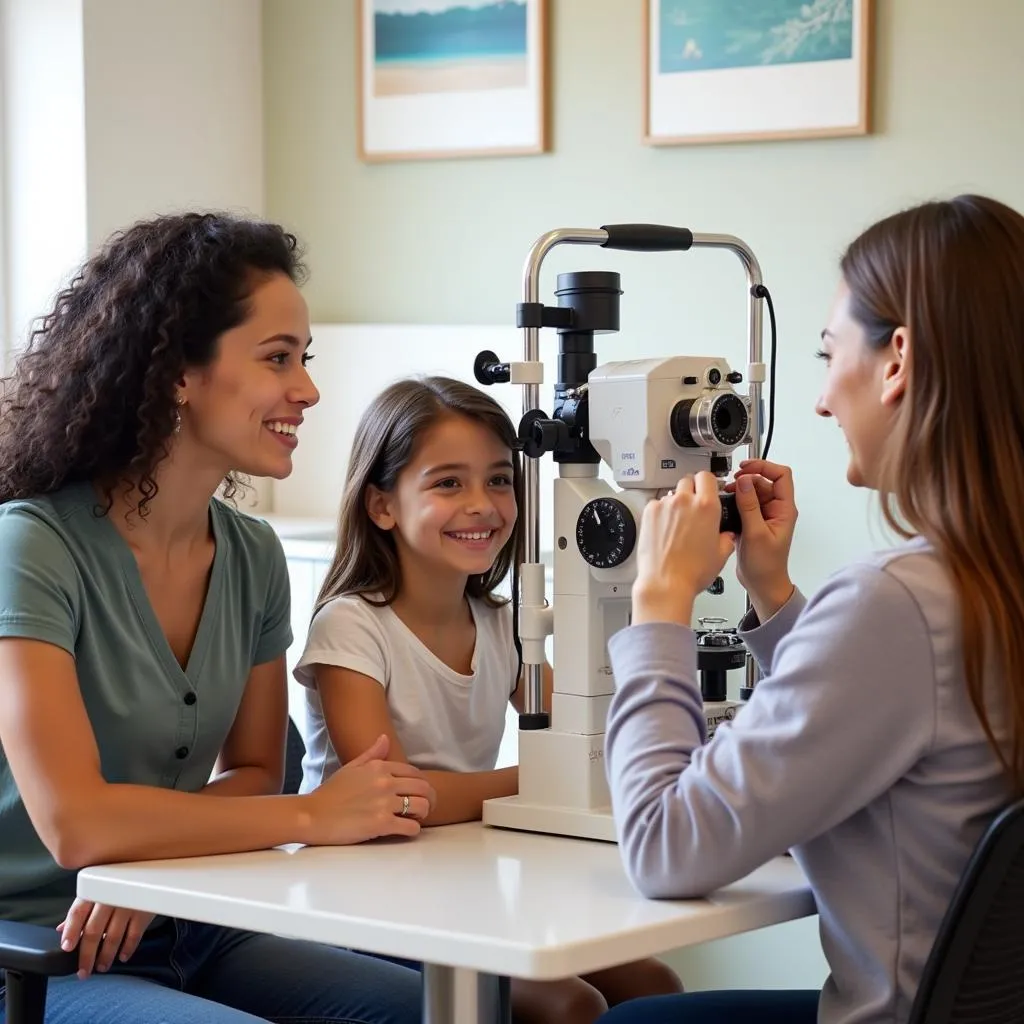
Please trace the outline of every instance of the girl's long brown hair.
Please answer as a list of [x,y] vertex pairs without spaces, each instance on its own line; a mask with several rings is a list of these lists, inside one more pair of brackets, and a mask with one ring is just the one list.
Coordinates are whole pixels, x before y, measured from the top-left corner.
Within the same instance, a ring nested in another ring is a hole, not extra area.
[[[417,443],[435,423],[454,414],[472,419],[487,427],[512,452],[513,488],[518,508],[522,508],[522,476],[516,431],[507,413],[493,398],[467,383],[446,377],[434,376],[403,380],[390,385],[371,402],[357,426],[341,503],[336,552],[318,596],[316,610],[338,595],[359,594],[377,604],[391,604],[401,588],[401,570],[392,533],[376,527],[366,510],[367,488],[372,484],[385,493],[393,489],[401,472],[415,456]],[[496,606],[507,603],[493,592],[522,558],[524,530],[522,518],[518,516],[512,534],[487,573],[469,578],[466,593]]]
[[[922,535],[933,544],[950,571],[960,602],[965,675],[971,701],[988,738],[1019,792],[1024,792],[1024,216],[993,199],[965,194],[949,201],[927,203],[879,221],[851,244],[841,260],[841,271],[851,293],[851,314],[865,329],[869,345],[882,350],[899,326],[909,329],[911,370],[907,390],[883,459],[881,486],[887,523],[902,536]],[[997,680],[1011,735],[1008,753],[997,739],[986,694],[986,679]]]

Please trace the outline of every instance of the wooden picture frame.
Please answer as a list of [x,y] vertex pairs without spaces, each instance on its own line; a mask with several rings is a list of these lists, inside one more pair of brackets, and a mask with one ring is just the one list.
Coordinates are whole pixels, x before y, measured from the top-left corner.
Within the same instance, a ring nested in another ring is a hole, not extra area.
[[644,82],[643,137],[645,144],[656,146],[863,135],[870,131],[870,83],[873,43],[873,0],[668,0],[644,0]]
[[548,0],[357,0],[358,153],[366,162],[482,156],[538,154],[548,149],[547,48]]

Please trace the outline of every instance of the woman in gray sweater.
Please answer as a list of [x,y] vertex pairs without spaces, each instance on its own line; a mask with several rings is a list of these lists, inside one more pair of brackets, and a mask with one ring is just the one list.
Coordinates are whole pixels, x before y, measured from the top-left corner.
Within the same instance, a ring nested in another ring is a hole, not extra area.
[[1024,216],[990,198],[964,196],[904,211],[875,224],[852,243],[841,260],[842,282],[821,342],[827,377],[815,411],[836,419],[850,446],[848,481],[880,492],[886,519],[904,542],[840,571],[809,601],[791,583],[786,564],[797,516],[790,470],[764,461],[742,464],[735,483],[744,526],[738,542],[738,574],[754,605],[741,632],[764,675],[747,707],[706,744],[691,619],[694,598],[719,574],[735,541],[717,533],[720,510],[714,478],[701,473],[644,510],[631,622],[609,645],[617,687],[610,714],[606,751],[622,855],[633,884],[648,897],[704,896],[790,848],[813,886],[830,974],[822,991],[693,993],[625,1004],[602,1019],[605,1024],[718,1021],[847,1024],[905,1021],[942,917],[971,852],[990,821],[1024,786],[1024,363],[1019,354],[1024,334]]

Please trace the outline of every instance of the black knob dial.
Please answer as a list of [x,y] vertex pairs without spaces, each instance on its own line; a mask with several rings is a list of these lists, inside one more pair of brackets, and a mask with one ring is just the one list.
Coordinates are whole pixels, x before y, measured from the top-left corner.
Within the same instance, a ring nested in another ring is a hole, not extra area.
[[576,537],[578,549],[587,563],[597,568],[611,568],[622,564],[631,554],[636,542],[636,524],[628,505],[617,499],[604,497],[591,500],[582,509],[577,520]]

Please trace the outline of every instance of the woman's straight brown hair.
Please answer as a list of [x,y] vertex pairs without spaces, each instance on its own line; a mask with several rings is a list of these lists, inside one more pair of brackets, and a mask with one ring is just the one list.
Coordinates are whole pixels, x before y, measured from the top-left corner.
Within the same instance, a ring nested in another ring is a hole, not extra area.
[[[886,218],[868,229],[849,246],[841,261],[841,272],[851,294],[851,312],[874,349],[885,349],[898,326],[909,330],[909,384],[883,457],[880,480],[887,523],[902,536],[922,535],[934,545],[951,574],[959,597],[965,674],[971,702],[989,739],[1019,792],[1024,792],[1024,357],[1024,216],[991,198],[965,194],[948,201],[927,203]],[[1009,722],[1010,748],[998,741],[991,719],[993,693],[1002,701]]]

